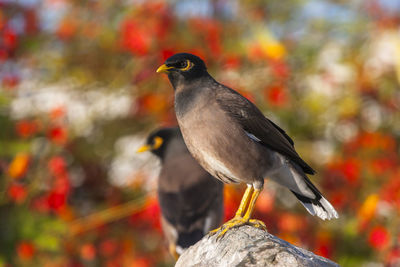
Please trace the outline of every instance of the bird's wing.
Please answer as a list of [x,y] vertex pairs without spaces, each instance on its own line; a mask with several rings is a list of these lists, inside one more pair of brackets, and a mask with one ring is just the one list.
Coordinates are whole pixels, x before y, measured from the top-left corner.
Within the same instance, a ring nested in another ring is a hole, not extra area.
[[305,173],[314,174],[315,172],[307,163],[302,160],[295,150],[293,140],[287,135],[285,131],[264,116],[258,108],[248,100],[235,91],[222,85],[216,89],[216,98],[219,105],[230,117],[237,121],[250,137],[256,137],[252,139],[257,141],[269,148],[280,153],[299,165]]

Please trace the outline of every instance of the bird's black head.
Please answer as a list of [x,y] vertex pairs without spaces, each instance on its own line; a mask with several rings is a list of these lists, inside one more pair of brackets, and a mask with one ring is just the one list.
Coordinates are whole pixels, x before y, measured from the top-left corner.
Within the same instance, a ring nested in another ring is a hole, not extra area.
[[208,76],[207,70],[204,61],[198,57],[194,55],[187,53],[178,53],[168,58],[163,65],[160,66],[157,70],[158,73],[163,72],[168,74],[168,77],[175,90],[181,83],[189,83],[201,77]]
[[161,159],[165,157],[168,148],[171,144],[171,141],[176,140],[174,139],[181,138],[182,140],[181,134],[178,127],[173,127],[171,128],[161,128],[154,131],[150,133],[146,140],[146,144],[139,148],[137,152],[139,152],[150,151]]

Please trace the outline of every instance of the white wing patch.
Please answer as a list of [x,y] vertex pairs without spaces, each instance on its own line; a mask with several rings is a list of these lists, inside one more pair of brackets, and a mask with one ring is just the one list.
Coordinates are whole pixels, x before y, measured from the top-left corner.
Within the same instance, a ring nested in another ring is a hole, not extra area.
[[246,131],[245,130],[246,135],[252,139],[253,140],[257,142],[258,142],[262,141],[254,135]]

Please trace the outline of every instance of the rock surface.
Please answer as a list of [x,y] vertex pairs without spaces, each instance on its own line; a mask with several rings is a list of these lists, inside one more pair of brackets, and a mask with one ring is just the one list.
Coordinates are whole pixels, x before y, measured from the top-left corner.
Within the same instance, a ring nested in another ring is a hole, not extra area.
[[325,258],[316,255],[311,252],[293,245],[272,235],[265,231],[249,226],[244,226],[232,229],[226,233],[224,237],[217,241],[215,236],[206,236],[201,240],[183,253],[175,265],[177,267],[195,267],[205,266],[209,267],[216,266],[238,267],[253,266],[283,266],[288,267],[292,266],[323,267],[337,267],[339,265]]

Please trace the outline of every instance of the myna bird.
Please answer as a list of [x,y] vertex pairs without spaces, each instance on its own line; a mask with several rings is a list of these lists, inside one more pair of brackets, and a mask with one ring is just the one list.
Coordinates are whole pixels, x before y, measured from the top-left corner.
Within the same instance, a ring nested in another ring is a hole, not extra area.
[[145,145],[139,148],[138,152],[150,151],[160,159],[162,166],[158,181],[158,198],[161,210],[161,222],[163,230],[169,244],[169,251],[176,258],[181,254],[183,250],[194,244],[198,241],[211,230],[221,225],[223,213],[223,184],[214,178],[201,167],[188,151],[178,127],[172,128],[162,128],[151,133],[148,137]]
[[157,72],[167,73],[175,94],[175,112],[185,142],[190,152],[197,160],[210,174],[226,183],[244,183],[248,185],[235,216],[221,227],[220,237],[231,228],[246,224],[264,228],[264,223],[251,217],[258,195],[263,188],[264,178],[268,178],[289,189],[299,200],[311,215],[316,215],[322,219],[338,218],[337,212],[308,178],[306,174],[316,173],[298,154],[295,150],[293,141],[284,130],[263,115],[257,107],[237,92],[215,81],[207,71],[205,64],[199,57],[185,53],[179,53],[168,58],[163,65],[158,68]]

